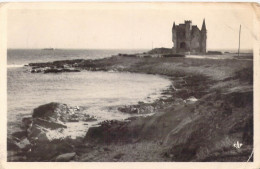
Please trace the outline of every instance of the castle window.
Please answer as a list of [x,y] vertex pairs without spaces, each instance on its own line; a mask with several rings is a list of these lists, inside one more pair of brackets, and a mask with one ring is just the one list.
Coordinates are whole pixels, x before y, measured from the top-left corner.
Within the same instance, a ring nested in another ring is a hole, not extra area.
[[180,48],[182,49],[186,49],[186,44],[187,43],[183,42],[181,43],[180,44]]

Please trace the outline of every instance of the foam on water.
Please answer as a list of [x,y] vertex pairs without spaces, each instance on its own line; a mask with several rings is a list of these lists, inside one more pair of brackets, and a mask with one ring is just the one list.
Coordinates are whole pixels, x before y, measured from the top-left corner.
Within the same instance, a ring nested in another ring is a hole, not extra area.
[[16,68],[23,67],[25,65],[7,65],[7,68]]

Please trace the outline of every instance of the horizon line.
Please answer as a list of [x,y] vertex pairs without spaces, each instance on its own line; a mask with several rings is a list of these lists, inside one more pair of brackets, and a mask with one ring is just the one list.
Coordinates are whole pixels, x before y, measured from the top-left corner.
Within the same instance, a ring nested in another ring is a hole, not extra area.
[[[51,47],[47,48],[5,48],[8,50],[14,50],[16,49],[27,50],[33,49],[38,50],[49,49],[60,50],[58,49],[65,50],[151,50],[153,49],[152,48],[54,48]],[[239,50],[236,48],[211,48],[207,49],[207,51],[212,50]],[[253,50],[253,48],[241,48],[243,49],[239,48],[242,50]],[[153,48],[154,49],[159,48],[166,48],[168,47],[155,47],[157,48]],[[169,49],[171,49],[171,48],[167,48]]]

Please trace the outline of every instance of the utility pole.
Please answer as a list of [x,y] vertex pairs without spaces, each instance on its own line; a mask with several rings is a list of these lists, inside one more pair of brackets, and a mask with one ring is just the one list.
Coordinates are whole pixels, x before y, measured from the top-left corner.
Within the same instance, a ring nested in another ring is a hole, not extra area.
[[241,29],[241,25],[240,23],[239,34],[239,40],[238,53],[238,57],[240,53],[240,39]]

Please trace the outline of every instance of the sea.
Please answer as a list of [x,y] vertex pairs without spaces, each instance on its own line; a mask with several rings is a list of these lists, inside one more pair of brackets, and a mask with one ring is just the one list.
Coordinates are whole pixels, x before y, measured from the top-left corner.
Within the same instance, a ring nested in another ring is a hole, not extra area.
[[132,115],[120,112],[116,109],[110,108],[121,106],[136,104],[141,101],[147,103],[152,102],[162,96],[162,91],[171,85],[171,81],[165,77],[160,76],[125,72],[106,72],[102,71],[98,72],[85,71],[74,73],[47,74],[39,73],[35,74],[31,73],[25,65],[29,63],[38,62],[46,62],[58,60],[81,59],[98,59],[112,56],[121,53],[125,53],[130,54],[143,52],[147,50],[95,50],[57,49],[53,50],[33,49],[9,49],[7,53],[7,101],[8,135],[20,130],[21,122],[24,117],[31,117],[34,108],[47,103],[54,102],[64,103],[70,106],[78,106],[84,110],[84,113],[95,117],[98,120],[94,122],[85,122],[69,123],[65,133],[73,138],[84,136],[89,127],[97,125],[100,122],[106,120],[122,120],[131,117]]

